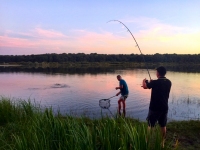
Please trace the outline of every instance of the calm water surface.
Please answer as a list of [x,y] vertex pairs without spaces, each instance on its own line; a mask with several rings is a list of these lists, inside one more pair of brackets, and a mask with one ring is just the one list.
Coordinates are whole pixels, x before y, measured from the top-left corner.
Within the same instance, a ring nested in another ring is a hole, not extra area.
[[[98,118],[102,115],[111,115],[110,111],[115,115],[117,111],[117,101],[119,96],[111,99],[111,105],[109,110],[105,109],[102,110],[99,106],[99,100],[114,96],[118,91],[114,89],[119,84],[116,78],[116,75],[121,74],[122,78],[125,79],[128,85],[130,94],[126,102],[127,106],[126,111],[128,116],[144,121],[146,118],[148,110],[151,90],[145,90],[141,87],[141,83],[144,78],[148,79],[148,75],[145,69],[126,69],[122,70],[118,69],[110,71],[99,72],[98,69],[93,72],[76,73],[76,72],[55,73],[35,72],[22,72],[14,71],[16,72],[2,71],[0,73],[0,95],[3,96],[8,97],[14,100],[20,98],[26,100],[30,99],[38,103],[44,107],[52,107],[55,113],[59,109],[62,114],[80,115],[84,115],[93,118]],[[166,77],[172,81],[172,87],[169,100],[169,114],[168,116],[170,120],[181,120],[196,119],[200,118],[200,90],[199,92],[200,79],[199,81],[200,73],[191,73],[168,71]],[[150,72],[152,79],[156,79],[155,70],[150,70]]]

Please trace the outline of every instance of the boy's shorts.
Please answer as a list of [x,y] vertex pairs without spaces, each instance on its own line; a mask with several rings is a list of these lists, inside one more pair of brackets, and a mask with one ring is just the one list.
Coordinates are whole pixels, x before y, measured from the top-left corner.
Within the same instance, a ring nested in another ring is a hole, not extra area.
[[148,115],[146,119],[148,122],[148,124],[151,128],[152,126],[153,128],[158,120],[158,124],[161,126],[159,127],[165,127],[167,123],[167,117],[168,111],[152,111],[150,109]]
[[121,95],[120,99],[122,100],[126,100],[128,96],[129,95]]

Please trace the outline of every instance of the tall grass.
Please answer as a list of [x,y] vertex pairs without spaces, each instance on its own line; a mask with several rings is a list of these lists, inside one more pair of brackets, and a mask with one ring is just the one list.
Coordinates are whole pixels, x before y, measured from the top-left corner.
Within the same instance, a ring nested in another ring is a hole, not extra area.
[[0,149],[4,150],[69,150],[119,150],[117,149],[126,150],[157,150],[161,149],[161,139],[160,132],[155,129],[154,135],[148,134],[147,129],[147,125],[136,120],[128,118],[123,118],[119,117],[115,119],[106,117],[98,120],[81,117],[78,118],[69,116],[62,116],[60,115],[54,116],[51,109],[46,109],[43,111],[35,105],[31,104],[31,102],[21,101],[14,102],[7,98],[0,98]]

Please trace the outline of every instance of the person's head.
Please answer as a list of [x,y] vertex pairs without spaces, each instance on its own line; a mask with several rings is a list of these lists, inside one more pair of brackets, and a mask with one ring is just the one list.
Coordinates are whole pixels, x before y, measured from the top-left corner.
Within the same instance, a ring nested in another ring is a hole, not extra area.
[[161,66],[157,68],[156,67],[157,73],[157,77],[164,77],[166,75],[166,71],[165,67]]
[[121,80],[122,77],[119,75],[117,75],[117,79],[120,80]]

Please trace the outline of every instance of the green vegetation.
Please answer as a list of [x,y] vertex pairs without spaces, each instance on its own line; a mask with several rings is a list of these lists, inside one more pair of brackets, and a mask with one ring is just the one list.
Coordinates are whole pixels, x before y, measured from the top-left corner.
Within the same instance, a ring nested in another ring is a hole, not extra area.
[[[5,63],[3,64],[14,62],[18,63],[21,62],[25,62],[29,64],[33,63],[40,63],[44,62],[49,63],[56,62],[60,63],[73,62],[81,62],[85,63],[92,62],[107,62],[111,63],[113,62],[117,63],[126,62],[135,62],[139,63],[144,62],[142,55],[134,54],[101,54],[93,53],[89,54],[79,53],[75,54],[70,53],[66,54],[66,53],[61,54],[57,54],[54,53],[52,54],[29,55],[0,55],[0,63]],[[183,64],[189,63],[200,64],[200,54],[172,54],[163,54],[155,53],[157,54],[148,55],[144,55],[146,63],[185,63]]]
[[[146,68],[142,55],[134,54],[101,54],[93,53],[89,54],[79,53],[75,54],[69,53],[58,54],[53,53],[53,54],[28,55],[0,55],[0,71],[2,70],[3,66],[15,68],[20,69],[29,68],[27,69],[34,68],[38,69],[45,68],[49,68],[47,69],[56,68],[98,68],[115,68],[119,67],[128,68]],[[192,54],[194,55],[186,54],[182,55],[178,54],[160,54],[156,53],[151,55],[144,55],[145,61],[147,64],[149,69],[153,69],[158,66],[163,65],[169,70],[176,71],[196,72],[200,72],[200,54]]]
[[168,123],[168,128],[167,139],[174,138],[174,140],[178,139],[178,143],[179,147],[180,150],[195,150],[200,149],[200,122],[199,120],[197,121],[192,120],[188,121],[176,121]]
[[[58,115],[54,116],[51,109],[42,109],[39,105],[33,104],[30,101],[18,100],[13,101],[8,98],[0,97],[0,149],[3,150],[45,150],[71,149],[76,150],[115,150],[119,149],[126,150],[155,150],[162,149],[159,128],[156,128],[152,134],[148,134],[146,129],[148,124],[129,118],[111,118],[91,119],[84,117],[61,116],[58,111]],[[199,121],[191,121],[186,122],[173,122],[169,123],[167,137],[165,147],[164,149],[187,149],[187,147],[191,149],[196,149],[200,148],[199,137],[200,125]],[[189,142],[193,141],[193,145]],[[191,140],[184,140],[186,138]],[[148,139],[146,143],[146,138]]]

